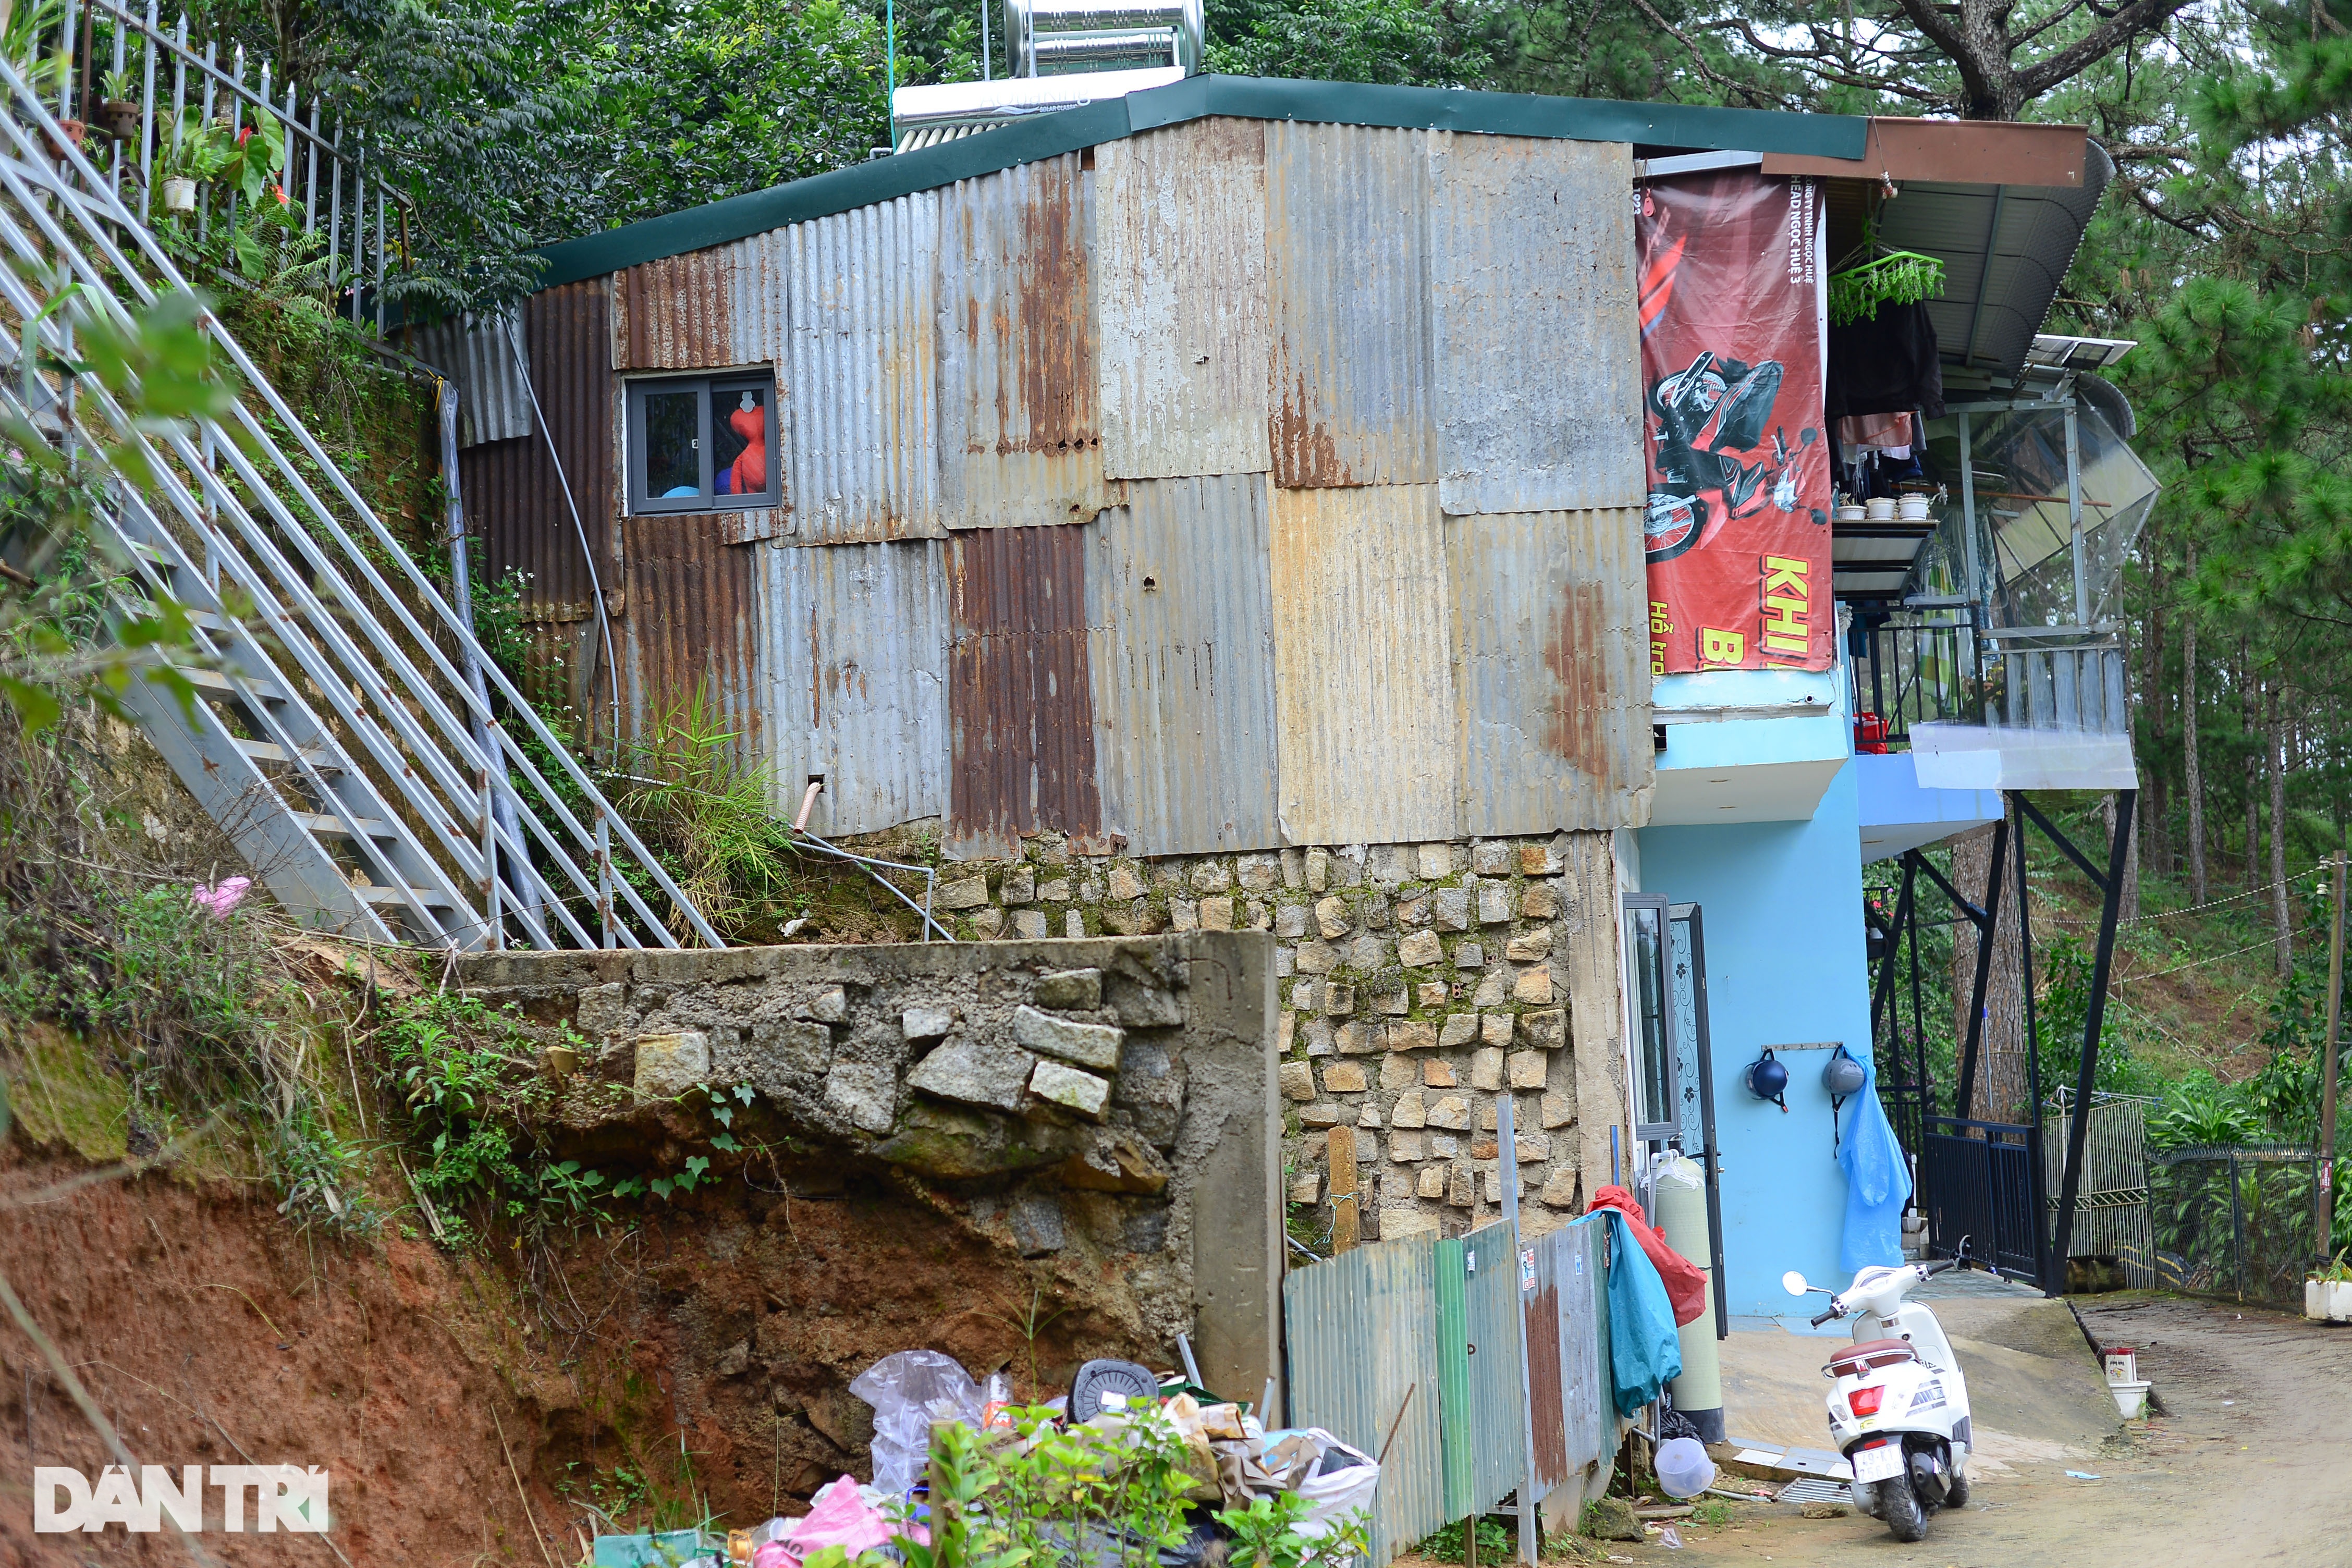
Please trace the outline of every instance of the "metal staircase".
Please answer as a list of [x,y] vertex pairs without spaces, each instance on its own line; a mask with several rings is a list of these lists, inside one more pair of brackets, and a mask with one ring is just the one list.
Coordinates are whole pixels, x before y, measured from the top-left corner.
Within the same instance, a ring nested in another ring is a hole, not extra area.
[[195,700],[184,703],[159,683],[135,680],[123,697],[159,751],[285,909],[304,924],[368,940],[451,948],[726,945],[509,681],[268,380],[208,310],[199,320],[219,359],[243,378],[239,395],[219,420],[135,418],[76,357],[75,333],[100,317],[118,324],[190,287],[147,227],[61,130],[11,62],[0,61],[0,409],[104,477],[103,524],[131,564],[121,607],[141,614],[169,599],[189,614],[194,647],[183,669]]

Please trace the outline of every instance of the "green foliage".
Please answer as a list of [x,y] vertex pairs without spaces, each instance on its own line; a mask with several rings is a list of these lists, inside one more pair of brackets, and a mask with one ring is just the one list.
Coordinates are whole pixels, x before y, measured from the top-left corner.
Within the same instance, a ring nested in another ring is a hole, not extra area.
[[[1215,1521],[1233,1537],[1227,1561],[1237,1568],[1343,1568],[1369,1551],[1369,1531],[1361,1512],[1341,1521],[1328,1531],[1302,1530],[1310,1504],[1296,1491],[1255,1496],[1246,1508],[1221,1510],[1214,1514]],[[1508,1548],[1488,1561],[1499,1563],[1507,1556]],[[1487,1539],[1482,1534],[1478,1540],[1483,1547]]]
[[[1466,1563],[1465,1521],[1456,1521],[1441,1528],[1413,1548],[1415,1555],[1441,1562]],[[1499,1522],[1482,1517],[1476,1521],[1476,1541],[1479,1560],[1492,1564],[1508,1561],[1517,1552],[1517,1540]]]
[[1218,17],[1225,33],[1207,51],[1207,68],[1234,75],[1430,86],[1479,86],[1486,83],[1491,60],[1475,31],[1459,17],[1454,7],[1425,4],[1419,0],[1298,0],[1293,5],[1238,5]]
[[600,1172],[552,1157],[530,1126],[546,1089],[529,1054],[533,1048],[515,1015],[463,994],[436,991],[385,1005],[385,1020],[377,1032],[384,1086],[403,1099],[411,1118],[410,1143],[419,1155],[414,1179],[442,1215],[454,1244],[467,1240],[461,1214],[477,1205],[533,1236],[583,1221],[601,1226],[612,1219],[604,1203],[614,1194]]
[[2203,1145],[2224,1146],[2259,1142],[2263,1134],[2263,1118],[2240,1088],[2221,1083],[2210,1072],[2198,1069],[2168,1085],[2147,1121],[2150,1143],[2160,1150]]

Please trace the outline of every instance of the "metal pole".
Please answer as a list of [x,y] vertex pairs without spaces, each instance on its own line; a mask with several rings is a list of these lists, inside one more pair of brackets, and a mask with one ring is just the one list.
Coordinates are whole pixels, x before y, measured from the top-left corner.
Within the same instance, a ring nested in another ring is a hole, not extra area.
[[2066,1131],[2066,1149],[2053,1254],[2062,1268],[2067,1257],[2073,1219],[2081,1181],[2088,1116],[2095,1087],[2098,1043],[2103,1027],[2121,898],[2127,865],[2136,810],[2137,790],[2117,792],[2116,826],[2110,850],[2100,928],[2084,1027],[2084,1043]]
[[610,951],[615,944],[613,919],[613,903],[609,814],[600,801],[595,813],[595,856],[597,868],[599,908],[602,946]]
[[1520,1191],[1516,1155],[1515,1096],[1507,1092],[1497,1097],[1497,1155],[1500,1170],[1504,1215],[1507,1225],[1513,1268],[1519,1282],[1514,1297],[1517,1366],[1522,1395],[1522,1479],[1517,1489],[1519,1561],[1529,1565],[1540,1563],[1537,1510],[1537,1467],[1533,1423],[1533,1394],[1527,1321],[1528,1299],[1531,1290],[1531,1258],[1521,1251]]
[[139,212],[143,223],[151,217],[153,180],[152,160],[155,85],[157,11],[156,0],[148,0],[146,10],[146,30],[142,38],[143,55],[142,108],[139,156],[139,166],[142,174]]
[[1979,930],[1979,941],[1969,1016],[1955,1100],[1955,1118],[1965,1120],[1971,1116],[1975,1072],[1985,1016],[1985,999],[1997,931],[2009,834],[2009,819],[2006,814],[1995,826],[1988,879],[1984,920]]
[[2010,792],[2019,816],[2013,839],[2021,946],[2021,989],[2023,1010],[2032,1121],[2027,1153],[2030,1225],[2038,1276],[2046,1297],[2059,1294],[2058,1284],[2052,1277],[2048,1230],[2042,1218],[2046,1201],[2042,1147],[2043,1112],[2038,1058],[2038,1034],[2034,1001],[2025,826],[2021,795]]
[[339,272],[341,205],[341,138],[342,127],[338,122],[331,150],[336,154],[329,159],[330,201],[328,234],[327,274],[331,287]]
[[[209,133],[213,118],[214,102],[216,89],[215,76],[217,55],[217,39],[208,39],[206,43],[200,117],[202,129]],[[196,211],[198,237],[200,240],[208,237],[209,209],[200,194]]]
[[2347,853],[2339,847],[2335,868],[2335,905],[2331,933],[2328,995],[2326,1014],[2326,1026],[2322,1053],[2322,1100],[2320,1124],[2320,1163],[2315,1184],[2317,1255],[2323,1258],[2332,1255],[2334,1210],[2333,1171],[2336,1144],[2338,1071],[2338,1041],[2346,939]]
[[2089,589],[2086,574],[2085,543],[2083,531],[2077,410],[2070,400],[2063,414],[2067,469],[2067,497],[2076,626],[2087,627],[2090,623]]
[[68,62],[59,90],[58,117],[61,120],[75,118],[72,112],[73,76],[70,64],[75,46],[77,21],[77,9],[75,0],[66,0],[60,38],[60,55]]
[[984,82],[992,80],[992,53],[989,11],[993,0],[981,0],[980,7],[982,47],[982,58]]
[[312,137],[307,151],[308,162],[304,184],[305,193],[304,230],[306,235],[315,231],[317,216],[316,186],[318,169],[319,146],[318,134],[320,130],[321,111],[320,100],[314,97],[310,121]]

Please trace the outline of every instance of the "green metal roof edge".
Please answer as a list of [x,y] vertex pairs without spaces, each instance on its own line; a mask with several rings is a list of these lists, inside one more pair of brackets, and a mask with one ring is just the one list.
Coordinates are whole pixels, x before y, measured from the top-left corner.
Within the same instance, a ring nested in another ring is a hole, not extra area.
[[543,247],[541,289],[597,276],[1117,140],[1139,132],[1213,115],[1616,142],[1696,151],[1731,150],[1859,160],[1866,148],[1866,118],[1407,87],[1228,77],[1211,74],[1065,110]]

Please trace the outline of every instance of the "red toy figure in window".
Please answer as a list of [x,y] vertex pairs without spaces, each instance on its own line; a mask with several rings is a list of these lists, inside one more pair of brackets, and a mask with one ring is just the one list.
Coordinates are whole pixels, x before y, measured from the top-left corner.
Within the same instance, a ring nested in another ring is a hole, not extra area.
[[765,412],[754,392],[743,392],[740,406],[729,415],[729,427],[747,444],[726,473],[720,476],[716,489],[722,494],[759,494],[766,489]]

